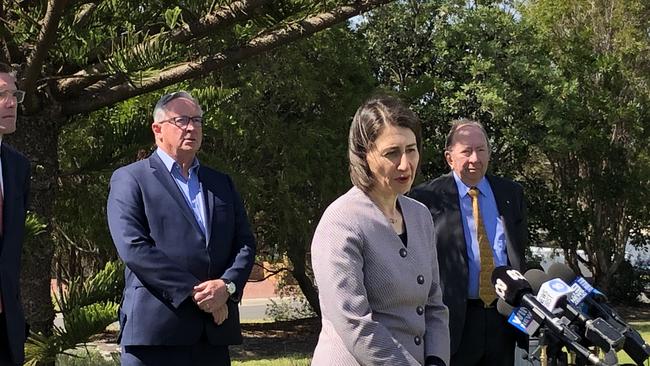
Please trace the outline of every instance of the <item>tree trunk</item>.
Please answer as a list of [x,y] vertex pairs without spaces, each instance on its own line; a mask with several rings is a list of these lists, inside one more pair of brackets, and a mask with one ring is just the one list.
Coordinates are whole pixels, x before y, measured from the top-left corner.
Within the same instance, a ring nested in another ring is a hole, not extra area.
[[29,209],[37,215],[48,227],[45,234],[32,238],[27,239],[23,246],[22,259],[21,287],[22,297],[26,318],[33,332],[42,332],[50,335],[54,317],[54,312],[50,292],[51,265],[54,250],[53,241],[48,229],[51,225],[55,196],[57,189],[58,165],[58,140],[61,124],[61,117],[58,108],[46,108],[36,115],[18,117],[17,131],[13,134],[6,137],[9,142],[28,157],[31,163],[32,173]]
[[287,249],[287,254],[293,266],[292,275],[296,280],[303,294],[316,314],[320,317],[321,313],[318,297],[318,293],[312,280],[307,274],[306,259],[306,251],[302,243],[297,243]]

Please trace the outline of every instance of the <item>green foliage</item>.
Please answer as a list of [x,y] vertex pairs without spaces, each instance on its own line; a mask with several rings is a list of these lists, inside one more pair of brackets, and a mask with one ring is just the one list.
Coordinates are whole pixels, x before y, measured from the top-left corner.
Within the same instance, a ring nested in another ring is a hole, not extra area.
[[316,316],[316,314],[307,300],[298,287],[294,285],[285,285],[280,288],[280,297],[277,301],[271,298],[271,304],[267,305],[265,312],[265,315],[275,321],[286,321],[300,319],[311,318]]
[[359,28],[370,45],[376,76],[386,88],[397,90],[409,100],[424,122],[425,142],[422,171],[425,179],[434,177],[449,170],[441,156],[449,120],[461,117],[478,119],[486,126],[492,145],[491,172],[514,178],[524,184],[530,207],[529,227],[533,244],[562,247],[573,267],[577,269],[577,249],[588,253],[587,263],[602,287],[606,287],[623,259],[625,246],[632,239],[641,246],[648,243],[650,176],[648,137],[650,108],[649,76],[650,37],[647,32],[650,11],[642,1],[576,1],[560,3],[550,0],[512,2],[490,1],[474,2],[439,0],[398,2],[375,10]]
[[650,10],[640,1],[604,1],[600,2],[576,1],[559,6],[557,2],[540,0],[527,3],[521,8],[524,22],[534,28],[548,54],[551,67],[546,68],[545,92],[536,105],[534,120],[540,132],[535,142],[538,155],[533,157],[543,159],[534,172],[541,180],[535,202],[537,221],[546,223],[546,241],[562,247],[575,269],[579,260],[576,251],[582,249],[589,255],[586,263],[604,288],[612,284],[611,278],[623,262],[625,245],[630,242],[641,245],[648,242],[646,231],[650,221],[647,205],[650,193],[650,165],[647,158],[650,152],[647,142],[649,129],[650,93],[647,86],[650,81],[650,68],[647,62],[650,51],[650,37],[647,32]]
[[68,283],[67,289],[61,288],[55,297],[59,310],[63,313],[66,323],[68,320],[67,314],[78,315],[77,311],[86,309],[89,306],[98,305],[98,303],[107,301],[114,303],[118,302],[124,285],[124,265],[119,261],[112,261],[106,263],[105,267],[89,279],[82,281],[78,278],[73,280]]
[[633,305],[637,304],[639,295],[645,291],[645,286],[650,280],[650,273],[646,270],[642,270],[635,268],[626,260],[619,267],[617,271],[613,276],[612,281],[616,285],[611,287],[607,294],[611,302],[627,305]]
[[239,361],[234,360],[232,364],[234,366],[308,366],[311,362],[311,358],[304,355],[296,355],[292,356],[289,356],[272,359],[259,360]]
[[100,353],[90,349],[88,349],[81,352],[77,352],[73,354],[67,354],[59,355],[56,360],[56,365],[61,366],[120,366],[119,356],[115,355],[111,359],[107,359]]
[[345,27],[340,27],[295,44],[283,50],[259,57],[224,74],[219,83],[234,94],[228,102],[216,106],[208,100],[206,106],[208,120],[201,155],[202,162],[219,168],[233,175],[244,198],[258,238],[260,258],[279,260],[289,248],[300,248],[304,253],[310,242],[311,234],[324,207],[350,185],[347,173],[346,150],[349,121],[356,108],[372,91],[373,83],[362,46]]
[[386,88],[399,91],[411,104],[423,121],[425,144],[422,170],[424,178],[429,179],[449,170],[443,158],[444,140],[451,120],[458,118],[472,118],[482,121],[491,137],[492,151],[492,172],[521,179],[519,172],[526,156],[532,130],[525,126],[532,118],[536,99],[542,91],[538,81],[542,73],[535,65],[544,64],[543,52],[530,29],[522,25],[515,16],[497,2],[483,2],[469,6],[463,1],[413,1],[396,3],[375,10],[360,30],[368,41],[377,77]]
[[119,303],[110,301],[104,301],[80,307],[74,308],[64,313],[64,328],[56,329],[53,336],[59,338],[63,345],[75,346],[80,343],[85,343],[93,336],[105,330],[108,325],[116,321]]
[[47,226],[36,214],[32,212],[28,212],[25,222],[25,236],[26,240],[29,240],[45,233],[46,233]]
[[52,334],[46,335],[41,333],[31,334],[25,346],[26,360],[26,365],[34,365],[53,362],[59,354],[66,352],[88,342],[92,336],[104,331],[107,326],[116,321],[119,304],[117,300],[123,287],[123,266],[117,262],[108,262],[103,270],[85,281],[78,278],[69,282],[67,288],[61,286],[55,299],[63,316],[64,323],[63,327],[54,326]]

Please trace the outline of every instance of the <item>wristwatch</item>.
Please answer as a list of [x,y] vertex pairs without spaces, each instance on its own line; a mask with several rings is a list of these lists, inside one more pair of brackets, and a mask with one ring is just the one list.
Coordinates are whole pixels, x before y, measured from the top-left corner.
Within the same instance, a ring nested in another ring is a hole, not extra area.
[[230,297],[231,296],[236,292],[236,285],[231,281],[226,279],[222,279],[224,282],[226,286],[226,289]]

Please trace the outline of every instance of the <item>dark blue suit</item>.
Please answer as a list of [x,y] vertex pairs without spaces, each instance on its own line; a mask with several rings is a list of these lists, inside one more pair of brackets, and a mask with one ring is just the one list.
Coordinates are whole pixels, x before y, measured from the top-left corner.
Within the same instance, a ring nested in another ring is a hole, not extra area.
[[24,235],[30,183],[30,165],[27,158],[6,144],[2,142],[0,154],[1,159],[4,191],[3,196],[3,233],[0,239],[0,287],[3,309],[3,316],[6,321],[6,329],[0,329],[0,337],[4,342],[0,342],[0,348],[6,347],[2,343],[7,342],[10,355],[6,355],[6,349],[0,351],[0,364],[2,364],[2,357],[11,356],[11,363],[20,364],[24,363],[24,342],[26,338],[26,324],[20,298],[20,285],[19,280],[22,246]]
[[[421,202],[429,208],[434,222],[434,238],[437,247],[441,281],[443,289],[443,302],[449,307],[449,321],[451,342],[452,366],[455,354],[477,354],[479,347],[462,348],[461,343],[466,325],[466,315],[468,307],[468,263],[467,246],[462,225],[458,190],[453,175],[449,173],[411,189],[409,196]],[[526,204],[522,188],[518,183],[496,176],[486,175],[496,201],[498,213],[502,217],[507,240],[507,251],[508,264],[523,273],[525,269],[525,250],[528,240]],[[495,315],[501,322],[498,329],[491,329],[493,338],[500,338],[496,330],[502,330],[511,338],[517,332],[499,315]],[[501,352],[512,357],[513,342],[511,347]]]
[[119,255],[126,265],[125,286],[119,317],[121,327],[120,342],[122,346],[150,345],[180,346],[197,344],[201,339],[207,339],[208,344],[225,346],[242,342],[237,302],[228,300],[229,316],[225,322],[217,327],[211,315],[200,310],[191,298],[193,287],[207,280],[222,278],[236,283],[237,293],[230,298],[238,298],[248,278],[254,261],[255,243],[241,199],[230,177],[202,165],[198,170],[205,201],[207,237],[203,233],[185,199],[159,156],[155,153],[148,158],[118,169],[113,173],[107,209],[109,228]]

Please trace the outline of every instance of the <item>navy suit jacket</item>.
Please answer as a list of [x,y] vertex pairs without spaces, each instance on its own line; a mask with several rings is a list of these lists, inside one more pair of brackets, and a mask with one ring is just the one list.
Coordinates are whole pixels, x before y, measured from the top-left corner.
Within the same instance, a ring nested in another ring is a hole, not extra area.
[[[457,185],[451,173],[415,187],[408,195],[424,204],[430,209],[434,224],[434,237],[437,247],[440,274],[443,291],[443,301],[449,308],[450,322],[451,354],[455,354],[459,346],[465,321],[468,286],[468,259]],[[504,222],[507,245],[506,249],[509,265],[523,272],[525,268],[525,249],[528,239],[526,205],[522,187],[518,183],[502,178],[494,176],[486,176],[494,195],[498,211]]]
[[25,229],[25,221],[27,209],[30,184],[30,165],[28,159],[4,142],[2,142],[0,156],[2,163],[2,170],[4,190],[3,205],[3,233],[0,237],[0,289],[2,297],[3,309],[6,318],[7,330],[0,330],[7,333],[13,362],[21,365],[24,361],[24,343],[27,335],[25,319],[21,303],[20,292],[20,269],[22,246]]
[[255,243],[241,199],[230,177],[202,165],[198,173],[205,199],[207,238],[199,226],[183,195],[158,155],[154,153],[148,158],[118,169],[112,176],[107,208],[108,223],[113,240],[119,255],[126,265],[125,274],[125,285],[119,316],[121,328],[120,341],[122,345],[189,345],[197,343],[204,333],[212,345],[240,344],[242,340],[237,302],[227,301],[229,313],[227,320],[217,327],[211,315],[200,310],[191,298],[193,287],[207,280],[222,278],[235,282],[237,293],[230,299],[240,297],[254,262]]

